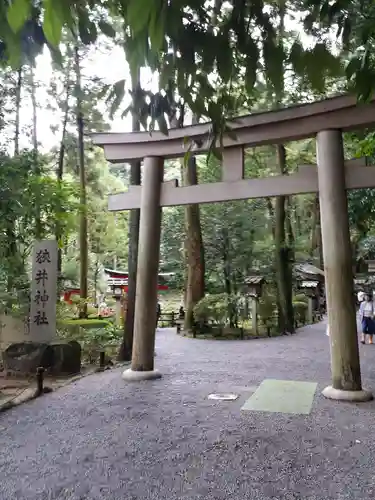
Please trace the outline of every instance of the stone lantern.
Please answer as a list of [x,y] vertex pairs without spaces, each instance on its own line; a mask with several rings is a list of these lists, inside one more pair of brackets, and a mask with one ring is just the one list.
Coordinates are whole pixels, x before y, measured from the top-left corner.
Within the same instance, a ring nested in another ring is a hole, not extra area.
[[308,311],[307,318],[309,323],[312,324],[313,322],[314,300],[317,296],[318,289],[319,283],[318,281],[310,280],[304,280],[300,282],[300,286],[299,287],[308,298]]
[[122,308],[121,303],[123,295],[123,288],[117,285],[112,285],[112,295],[116,302],[116,325],[120,326],[121,324]]
[[264,277],[260,276],[249,276],[244,279],[245,287],[245,294],[251,297],[252,311],[252,329],[253,333],[258,334],[258,306],[259,298],[261,297],[263,285],[265,281]]

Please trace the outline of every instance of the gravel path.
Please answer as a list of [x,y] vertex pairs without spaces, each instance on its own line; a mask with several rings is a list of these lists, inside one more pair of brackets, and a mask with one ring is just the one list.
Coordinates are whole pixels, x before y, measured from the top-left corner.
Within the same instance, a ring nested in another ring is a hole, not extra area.
[[[375,499],[375,453],[374,428],[375,402],[357,405],[327,401],[318,392],[329,382],[329,353],[324,324],[303,328],[296,336],[253,341],[216,341],[180,338],[170,328],[157,333],[157,364],[164,374],[162,380],[129,385],[122,381],[118,370],[92,375],[49,395],[16,408],[0,416],[0,500],[171,500],[322,499]],[[239,409],[264,378],[317,381],[319,385],[311,414],[307,416],[243,412]],[[375,390],[375,346],[360,347],[364,385]],[[241,396],[235,402],[218,402],[207,400],[209,392],[234,391]]]

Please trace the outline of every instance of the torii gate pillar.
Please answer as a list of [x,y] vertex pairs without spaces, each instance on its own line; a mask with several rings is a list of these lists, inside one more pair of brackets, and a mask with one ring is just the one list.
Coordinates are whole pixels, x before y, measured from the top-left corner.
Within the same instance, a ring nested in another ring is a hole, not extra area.
[[160,198],[164,167],[164,159],[159,157],[147,157],[144,161],[140,215],[139,242],[137,270],[137,276],[133,346],[131,368],[123,372],[123,379],[131,381],[161,378],[161,374],[154,367],[155,329],[157,310],[157,293],[161,227],[161,213]]
[[317,134],[317,156],[321,222],[326,287],[330,338],[332,385],[324,389],[323,395],[330,399],[352,401],[367,401],[372,399],[372,394],[362,389],[353,283],[352,262],[346,192],[342,135],[340,130],[325,130]]

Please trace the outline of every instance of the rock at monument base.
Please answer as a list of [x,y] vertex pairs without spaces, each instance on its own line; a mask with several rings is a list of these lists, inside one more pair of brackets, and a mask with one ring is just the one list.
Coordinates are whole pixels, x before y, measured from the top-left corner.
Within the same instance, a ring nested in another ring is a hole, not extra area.
[[54,358],[54,352],[52,347],[46,343],[32,342],[19,342],[10,345],[3,353],[3,359],[4,369],[7,371],[16,372],[24,374],[35,374],[38,367],[44,367],[45,369],[49,369],[53,366]]
[[75,374],[80,372],[81,368],[81,346],[78,342],[74,341],[57,341],[50,344],[53,350],[54,354],[53,366],[51,368],[51,373],[56,375],[65,374]]
[[38,367],[43,367],[50,373],[56,375],[75,374],[80,372],[81,366],[81,347],[79,343],[75,341],[56,341],[49,344],[36,342],[22,342],[11,344],[3,353],[3,362],[5,371],[21,374],[35,374]]

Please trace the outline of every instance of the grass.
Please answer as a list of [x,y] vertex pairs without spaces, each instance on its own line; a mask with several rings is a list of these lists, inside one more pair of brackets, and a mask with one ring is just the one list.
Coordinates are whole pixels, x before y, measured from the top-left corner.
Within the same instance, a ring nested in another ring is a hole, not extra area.
[[104,328],[110,325],[111,323],[110,321],[106,320],[101,320],[93,318],[94,319],[70,319],[60,320],[59,322],[60,326],[70,327],[69,326],[75,327],[79,327],[87,329],[94,328],[100,328],[100,327]]

